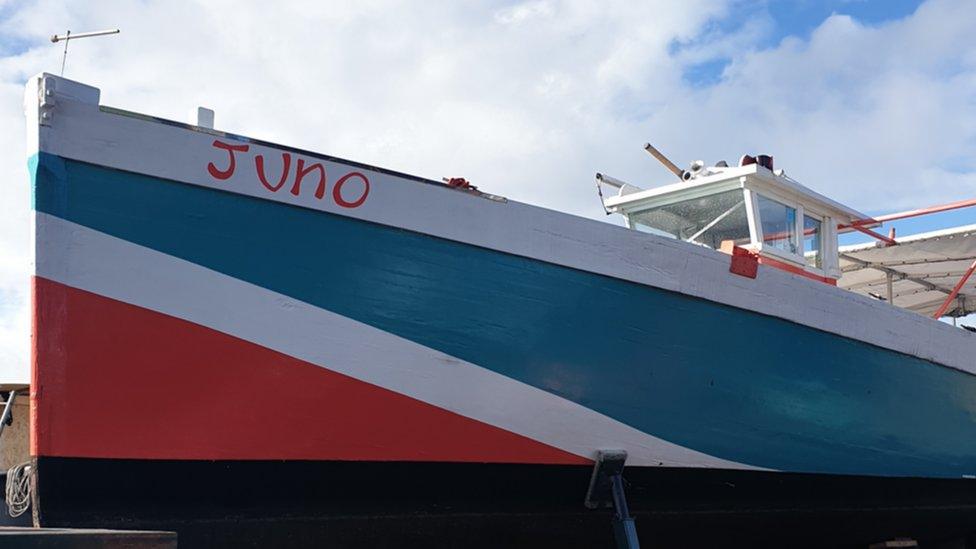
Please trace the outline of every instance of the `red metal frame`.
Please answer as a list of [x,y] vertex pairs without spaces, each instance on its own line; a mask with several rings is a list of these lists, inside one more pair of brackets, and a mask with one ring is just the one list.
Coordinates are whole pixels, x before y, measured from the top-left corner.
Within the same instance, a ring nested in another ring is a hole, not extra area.
[[862,222],[873,222],[871,221],[883,222],[909,218],[914,217],[969,207],[976,206],[976,198],[941,205],[895,213],[878,216],[870,220],[855,221],[853,224],[859,224]]
[[766,256],[759,255],[754,253],[759,264],[765,265],[823,283],[836,286],[838,281],[832,278],[818,275],[810,272],[800,267]]
[[897,245],[897,241],[892,238],[873,231],[864,227],[857,225],[851,225],[851,228],[858,231],[873,237],[874,238],[883,242],[888,246]]
[[735,245],[733,241],[729,240],[723,242],[719,250],[732,256],[730,266],[730,272],[750,278],[756,278],[758,273],[758,265],[762,264],[827,284],[837,286],[837,281],[833,278],[817,275],[797,266],[762,255],[755,251]]
[[963,287],[976,270],[976,259],[974,261],[953,289],[939,309],[934,313],[933,318],[937,319],[941,318],[948,309]]
[[844,224],[838,225],[838,229],[842,229],[851,228],[868,235],[884,243],[889,246],[898,244],[894,238],[884,236],[865,227],[865,225],[879,225],[885,222],[915,217],[970,207],[976,206],[976,198],[949,203],[912,210],[884,215],[853,221],[849,224]]

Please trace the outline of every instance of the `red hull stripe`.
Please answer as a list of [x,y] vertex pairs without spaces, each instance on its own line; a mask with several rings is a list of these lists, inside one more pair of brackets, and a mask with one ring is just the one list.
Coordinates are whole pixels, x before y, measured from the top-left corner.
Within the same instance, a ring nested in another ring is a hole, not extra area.
[[294,358],[199,325],[36,277],[34,281],[35,314],[33,454],[47,456],[164,459],[275,459],[586,464],[588,459]]

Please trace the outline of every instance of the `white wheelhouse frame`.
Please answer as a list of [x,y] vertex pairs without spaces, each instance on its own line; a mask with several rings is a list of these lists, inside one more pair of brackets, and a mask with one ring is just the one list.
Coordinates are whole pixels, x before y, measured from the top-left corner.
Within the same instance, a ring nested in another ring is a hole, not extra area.
[[[751,243],[745,247],[765,256],[787,263],[819,276],[837,279],[840,275],[837,237],[839,225],[868,217],[816,193],[783,175],[778,175],[760,166],[753,165],[737,168],[725,168],[716,173],[687,182],[610,197],[604,201],[608,211],[624,214],[628,228],[636,228],[634,216],[652,209],[688,200],[710,196],[737,189],[742,189]],[[758,199],[759,195],[795,209],[796,254],[764,243],[764,238]],[[820,244],[821,267],[808,265],[804,253],[804,220],[807,216],[821,221]]]

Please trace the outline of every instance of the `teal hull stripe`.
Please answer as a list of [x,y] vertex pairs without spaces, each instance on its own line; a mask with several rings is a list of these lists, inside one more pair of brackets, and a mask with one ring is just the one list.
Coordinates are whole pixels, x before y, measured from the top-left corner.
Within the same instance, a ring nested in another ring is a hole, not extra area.
[[36,174],[35,206],[38,210],[195,263],[360,321],[566,398],[653,435],[720,458],[785,471],[959,478],[976,472],[976,376],[790,322],[667,291],[371,223],[43,155]]

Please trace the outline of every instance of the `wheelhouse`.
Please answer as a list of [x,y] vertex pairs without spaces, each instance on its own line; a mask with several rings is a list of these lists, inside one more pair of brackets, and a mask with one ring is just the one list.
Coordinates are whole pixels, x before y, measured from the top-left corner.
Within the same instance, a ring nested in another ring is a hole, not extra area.
[[632,229],[725,251],[732,247],[746,249],[758,256],[760,262],[834,283],[841,275],[837,242],[838,228],[869,217],[811,190],[785,175],[781,170],[773,171],[771,157],[760,157],[760,162],[746,155],[736,168],[721,164],[707,168],[699,161],[682,174],[682,182],[646,190],[599,174],[598,181],[619,188],[617,195],[605,198],[604,205],[608,212],[622,214]]

